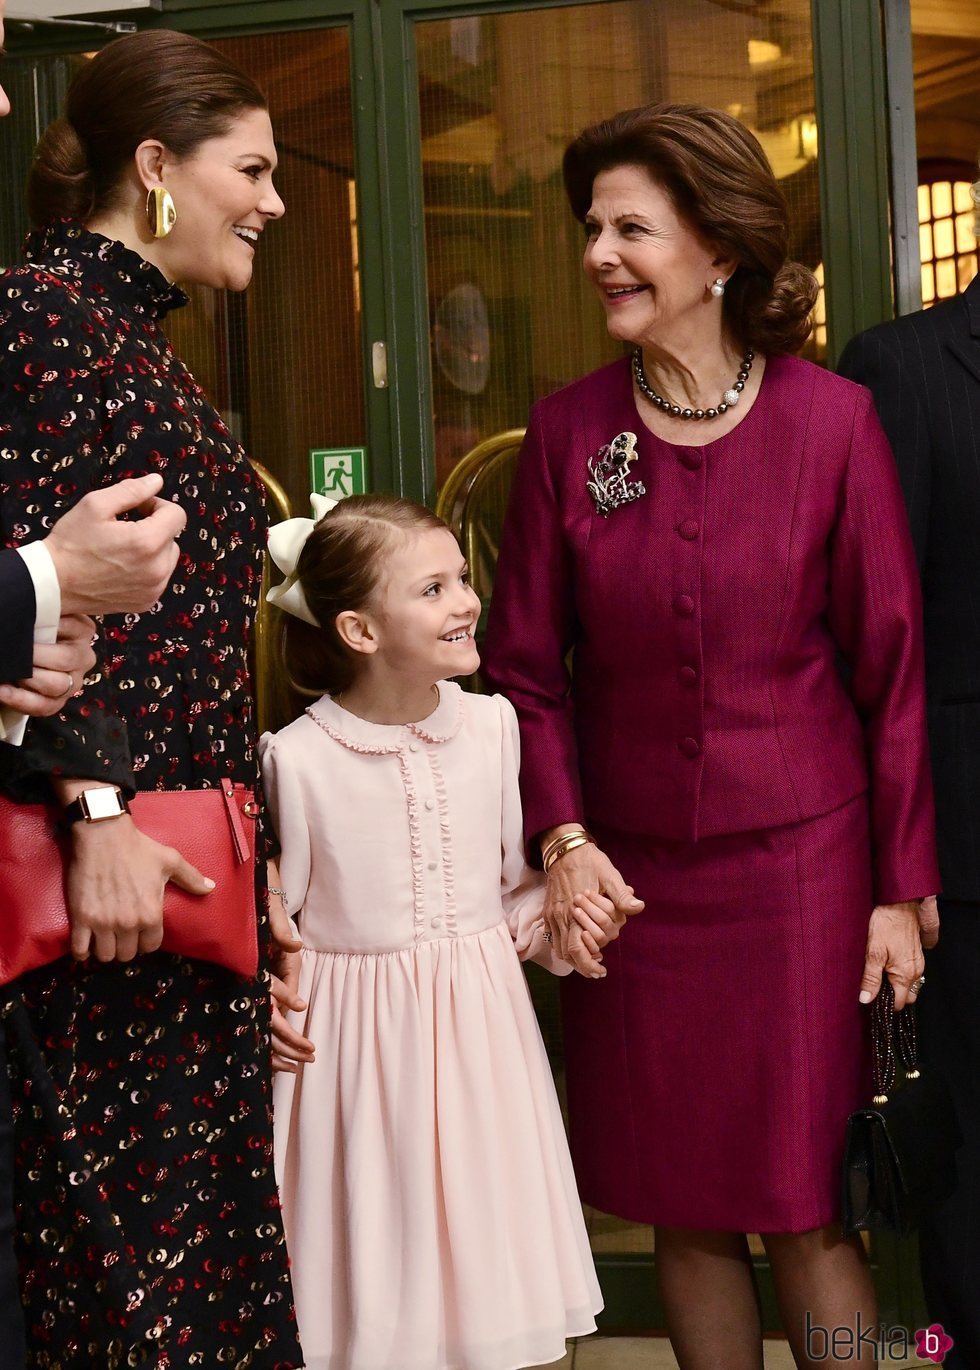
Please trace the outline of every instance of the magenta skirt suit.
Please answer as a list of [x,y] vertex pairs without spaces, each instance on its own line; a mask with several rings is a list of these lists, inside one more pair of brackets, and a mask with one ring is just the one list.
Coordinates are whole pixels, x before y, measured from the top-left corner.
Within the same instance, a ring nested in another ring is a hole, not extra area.
[[[872,906],[919,898],[938,889],[925,719],[919,582],[893,458],[866,390],[799,359],[773,356],[752,409],[732,432],[700,447],[668,444],[645,428],[634,403],[628,358],[615,362],[533,406],[502,542],[486,650],[487,674],[518,710],[522,741],[522,794],[528,840],[554,824],[582,818],[647,907],[605,952],[606,980],[567,977],[562,986],[571,1143],[584,1201],[635,1221],[707,1230],[802,1232],[836,1220],[845,1119],[869,1094],[866,1010],[857,1003]],[[590,459],[623,431],[637,437],[626,483],[645,492],[603,517],[588,490]]]

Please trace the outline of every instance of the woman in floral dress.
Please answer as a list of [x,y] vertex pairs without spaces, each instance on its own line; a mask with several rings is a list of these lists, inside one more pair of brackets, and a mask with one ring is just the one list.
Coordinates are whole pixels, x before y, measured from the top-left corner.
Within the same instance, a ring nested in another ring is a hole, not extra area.
[[[28,241],[26,264],[0,277],[0,516],[8,545],[37,537],[90,488],[156,470],[189,519],[172,583],[151,612],[103,620],[96,645],[97,666],[59,717],[32,725],[22,748],[3,747],[2,785],[16,799],[69,802],[84,789],[206,788],[229,779],[255,784],[254,734],[247,645],[259,587],[266,523],[260,487],[240,447],[166,340],[161,326],[168,312],[188,302],[174,280],[243,290],[262,231],[284,209],[272,183],[276,155],[263,96],[248,77],[203,42],[163,30],[120,39],[84,67],[69,90],[66,113],[41,139],[27,194],[37,230]],[[5,990],[14,1100],[19,1247],[30,1365],[49,1367],[258,1367],[274,1370],[301,1366],[271,1153],[266,977],[245,980],[219,967],[160,953],[162,889],[169,878],[203,893],[202,874],[146,836],[124,815],[96,824],[72,823],[67,886],[75,955],[24,977]]]

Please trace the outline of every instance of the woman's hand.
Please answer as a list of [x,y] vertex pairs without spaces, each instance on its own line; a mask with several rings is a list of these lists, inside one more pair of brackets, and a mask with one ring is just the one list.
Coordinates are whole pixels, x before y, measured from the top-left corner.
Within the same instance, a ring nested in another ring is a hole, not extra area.
[[919,927],[919,901],[909,901],[897,904],[876,906],[871,916],[864,973],[861,982],[860,1003],[869,1003],[875,998],[881,986],[883,974],[887,974],[895,993],[895,1012],[902,1010],[908,1002],[915,1002],[916,993],[911,987],[925,969]]
[[937,945],[940,933],[940,918],[938,910],[938,903],[936,895],[924,897],[919,903],[918,918],[921,942],[924,949],[932,949]]
[[78,960],[93,954],[101,962],[132,960],[137,953],[157,951],[163,938],[163,895],[169,880],[191,893],[205,896],[216,884],[185,860],[179,852],[144,835],[128,814],[100,822],[72,825],[72,849],[67,875],[67,899],[71,930],[71,953]]
[[[543,917],[561,956],[583,974],[595,978],[603,978],[606,973],[601,964],[600,948],[618,934],[627,917],[645,908],[603,852],[592,842],[576,848],[554,862],[548,872],[546,896]],[[605,896],[606,904],[595,902],[596,895]],[[576,917],[576,904],[585,919]]]

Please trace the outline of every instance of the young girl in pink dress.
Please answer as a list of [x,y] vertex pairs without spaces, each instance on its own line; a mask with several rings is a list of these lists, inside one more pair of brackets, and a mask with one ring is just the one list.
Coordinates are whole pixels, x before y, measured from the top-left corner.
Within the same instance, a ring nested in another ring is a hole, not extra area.
[[[543,929],[543,881],[525,866],[518,782],[518,733],[514,711],[504,698],[466,694],[448,678],[473,673],[479,661],[473,635],[480,607],[458,545],[444,524],[421,506],[387,496],[363,496],[336,504],[313,497],[320,521],[293,519],[270,534],[270,551],[288,579],[269,595],[287,614],[284,651],[293,684],[316,700],[296,722],[262,740],[262,768],[270,809],[282,845],[278,883],[304,943],[276,988],[280,1005],[294,1008],[289,1024],[277,1013],[276,1156],[306,1370],[511,1370],[561,1359],[567,1337],[592,1332],[601,1303],[552,1078],[519,961],[526,957],[566,974]],[[602,976],[600,945],[614,932],[611,903],[583,900],[578,935]]]

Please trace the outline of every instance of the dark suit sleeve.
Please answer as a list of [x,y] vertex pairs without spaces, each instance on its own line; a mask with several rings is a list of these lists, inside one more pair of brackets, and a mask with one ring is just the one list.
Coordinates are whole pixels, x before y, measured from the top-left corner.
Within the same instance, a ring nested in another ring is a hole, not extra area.
[[911,527],[917,562],[921,571],[924,563],[927,543],[932,479],[931,451],[927,422],[914,384],[910,384],[909,369],[895,327],[870,330],[852,339],[841,356],[838,368],[840,374],[867,387],[871,391],[877,412],[895,458]]
[[0,554],[0,617],[3,623],[4,650],[0,666],[0,681],[5,683],[30,677],[32,671],[33,633],[36,609],[33,581],[24,560],[13,550],[2,550]]
[[521,789],[529,854],[535,856],[531,839],[548,827],[584,818],[567,656],[577,634],[572,557],[565,538],[557,491],[549,464],[548,441],[539,410],[535,407],[521,451],[502,536],[485,647],[485,673],[493,688],[508,697],[519,718],[522,750]]
[[[0,538],[9,547],[45,537],[58,517],[90,490],[106,484],[111,474],[111,440],[101,371],[92,364],[92,321],[79,307],[43,287],[28,270],[16,273],[18,291],[8,290],[0,320],[0,354],[5,358],[0,377],[0,444],[4,457],[0,504]],[[102,675],[112,647],[101,628],[94,645],[97,661],[81,689],[55,717],[33,719],[22,747],[0,746],[0,786],[17,801],[42,801],[51,798],[51,776],[113,782],[132,794],[134,786],[125,722],[114,713]]]
[[927,741],[921,594],[905,510],[892,456],[869,396],[858,394],[847,472],[831,549],[831,573],[828,615],[831,629],[851,668],[851,692],[864,728],[869,772],[876,903],[894,903],[922,898],[939,890],[932,783]]

